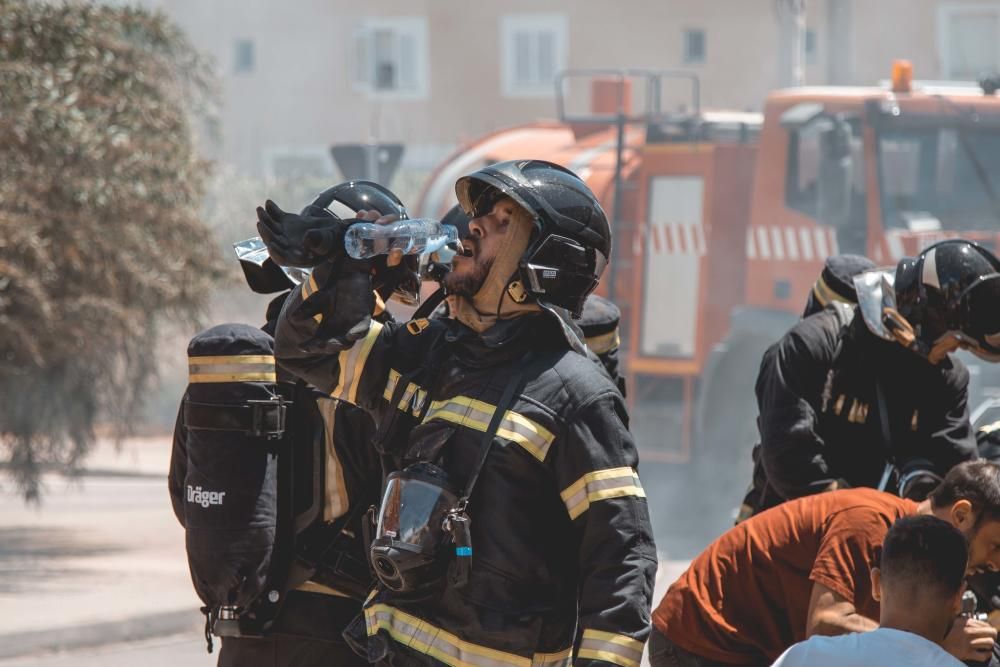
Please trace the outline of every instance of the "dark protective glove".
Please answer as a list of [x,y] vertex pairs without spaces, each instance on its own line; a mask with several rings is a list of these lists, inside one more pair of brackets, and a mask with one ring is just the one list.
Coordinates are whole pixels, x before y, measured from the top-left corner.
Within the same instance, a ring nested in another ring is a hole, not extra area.
[[318,288],[288,317],[300,321],[319,318],[319,324],[313,338],[302,343],[305,350],[326,351],[344,349],[367,334],[375,306],[375,296],[373,291],[371,262],[366,260],[355,260],[346,257],[337,262],[325,262],[314,268],[313,277]]
[[343,241],[345,229],[356,220],[341,220],[326,214],[305,216],[293,213],[285,212],[272,201],[267,199],[264,207],[256,209],[258,219],[257,228],[272,260],[280,266],[307,268],[315,267],[325,261],[343,256]]

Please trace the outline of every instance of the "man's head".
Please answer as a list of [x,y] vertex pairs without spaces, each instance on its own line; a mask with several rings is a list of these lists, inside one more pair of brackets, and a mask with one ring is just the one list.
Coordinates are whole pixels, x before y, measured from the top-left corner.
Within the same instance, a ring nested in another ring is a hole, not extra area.
[[[525,297],[532,296],[545,305],[565,308],[578,317],[586,296],[592,292],[609,260],[611,251],[611,235],[609,222],[600,204],[585,182],[565,167],[541,160],[515,160],[487,166],[456,181],[456,195],[460,205],[477,222],[502,217],[504,207],[523,212],[531,225],[530,244],[525,247],[516,264],[519,287],[517,292]],[[489,253],[484,240],[482,244],[484,260]],[[469,268],[462,271],[467,276],[474,272]],[[502,220],[494,219],[490,222],[494,226]],[[461,281],[459,274],[452,281]]]
[[[910,629],[917,627],[941,628],[941,635],[927,638],[938,642],[950,624],[950,620],[960,611],[966,571],[969,558],[968,544],[962,533],[948,522],[929,515],[903,517],[893,524],[884,540],[878,566],[871,571],[873,596],[882,604],[882,623],[901,624]],[[916,624],[907,623],[908,619],[918,619]]]
[[[462,251],[452,259],[452,269],[441,282],[450,294],[470,298],[476,295],[488,279],[502,281],[504,287],[526,246],[531,233],[531,221],[527,213],[509,197],[500,196],[483,214],[471,219],[468,225],[468,233],[461,238]],[[508,275],[489,276],[498,256],[508,260],[502,263],[510,269]],[[510,233],[512,229],[516,229],[521,242],[513,244],[514,236]]]
[[1000,465],[985,461],[971,461],[954,466],[941,483],[929,496],[932,511],[935,516],[948,521],[968,539],[970,555],[968,567],[971,572],[987,570],[1000,572]]
[[900,343],[938,364],[950,352],[961,347],[990,362],[1000,361],[1000,260],[989,251],[975,243],[959,239],[951,239],[930,246],[917,256],[904,258],[898,263],[894,286],[896,309],[885,313],[885,323]]

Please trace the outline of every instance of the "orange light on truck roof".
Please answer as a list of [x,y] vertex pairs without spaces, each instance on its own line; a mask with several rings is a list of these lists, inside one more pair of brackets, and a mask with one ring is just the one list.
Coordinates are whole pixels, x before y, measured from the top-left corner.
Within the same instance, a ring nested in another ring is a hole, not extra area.
[[892,91],[898,93],[907,93],[911,92],[912,86],[912,63],[907,60],[894,60],[892,67],[892,73],[891,77],[892,87]]

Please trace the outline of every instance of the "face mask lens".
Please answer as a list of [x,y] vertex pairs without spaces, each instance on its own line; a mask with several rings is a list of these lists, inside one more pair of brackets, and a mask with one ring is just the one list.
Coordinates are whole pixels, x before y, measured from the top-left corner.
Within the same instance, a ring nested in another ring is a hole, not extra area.
[[433,550],[442,538],[441,525],[447,512],[454,506],[456,499],[452,493],[438,485],[427,481],[399,476],[389,480],[380,510],[377,529],[377,537],[389,538],[396,542],[414,546],[422,550]]

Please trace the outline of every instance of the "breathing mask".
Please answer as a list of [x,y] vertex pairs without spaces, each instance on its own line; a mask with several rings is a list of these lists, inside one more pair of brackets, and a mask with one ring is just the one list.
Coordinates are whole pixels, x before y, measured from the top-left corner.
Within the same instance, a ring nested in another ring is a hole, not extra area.
[[421,462],[389,475],[379,510],[375,535],[370,548],[370,558],[374,571],[383,585],[396,592],[413,592],[437,581],[448,564],[447,556],[449,543],[454,545],[456,561],[449,584],[461,587],[467,580],[472,550],[468,516],[465,511],[465,504],[454,490],[445,471],[431,463]]

